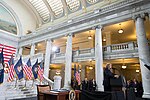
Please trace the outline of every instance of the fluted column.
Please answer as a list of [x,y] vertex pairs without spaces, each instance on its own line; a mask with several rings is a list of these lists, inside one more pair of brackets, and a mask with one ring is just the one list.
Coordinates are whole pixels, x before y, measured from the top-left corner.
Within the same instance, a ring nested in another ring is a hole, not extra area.
[[146,36],[146,34],[144,26],[144,21],[145,17],[144,14],[140,14],[135,16],[134,16],[136,28],[137,41],[138,45],[139,58],[141,71],[142,77],[143,88],[144,90],[143,97],[146,98],[150,98],[150,70],[149,70],[143,65],[146,63],[150,63],[150,50],[148,46],[148,42]]
[[66,48],[65,61],[65,77],[64,88],[66,89],[70,89],[71,79],[71,74],[72,60],[72,34],[69,34],[67,37],[67,43]]
[[102,26],[98,26],[96,27],[95,40],[95,67],[96,81],[98,89],[98,91],[104,91],[103,82],[103,57],[102,42]]
[[47,77],[49,77],[49,72],[50,62],[51,58],[50,60],[51,56],[52,50],[52,41],[50,39],[46,41],[46,48],[45,57],[44,70],[44,75]]
[[82,65],[81,70],[81,80],[83,81],[85,78],[86,66],[84,65]]
[[31,44],[30,56],[34,56],[35,52],[35,44]]

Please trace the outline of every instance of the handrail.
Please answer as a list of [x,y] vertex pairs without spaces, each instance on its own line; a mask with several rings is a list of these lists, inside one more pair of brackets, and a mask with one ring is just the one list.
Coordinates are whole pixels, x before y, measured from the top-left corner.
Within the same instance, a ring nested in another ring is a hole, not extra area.
[[53,88],[54,82],[44,75],[43,74],[43,78],[47,81],[49,85]]

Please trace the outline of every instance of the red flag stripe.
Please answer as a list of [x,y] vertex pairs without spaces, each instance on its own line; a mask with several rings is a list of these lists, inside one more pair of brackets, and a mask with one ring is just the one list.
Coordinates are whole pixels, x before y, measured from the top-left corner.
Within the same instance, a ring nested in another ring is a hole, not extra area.
[[8,76],[9,74],[7,81],[10,82],[8,81],[13,81],[14,79],[14,65],[10,65],[9,71]]
[[31,65],[30,67],[26,65],[28,64],[24,64],[23,69],[26,76],[28,80],[31,80],[32,78],[32,70]]
[[43,74],[44,70],[40,68],[42,67],[38,66],[38,74],[41,81],[44,79],[43,76]]
[[2,44],[0,44],[0,53],[3,47],[4,60],[5,63],[7,63],[11,57],[13,53],[14,55],[16,52],[16,48],[15,47]]
[[6,47],[14,49],[17,49],[15,47],[2,44],[0,44],[0,47]]
[[78,81],[78,85],[82,84],[81,83],[80,76],[80,74],[77,70],[76,75],[76,80]]

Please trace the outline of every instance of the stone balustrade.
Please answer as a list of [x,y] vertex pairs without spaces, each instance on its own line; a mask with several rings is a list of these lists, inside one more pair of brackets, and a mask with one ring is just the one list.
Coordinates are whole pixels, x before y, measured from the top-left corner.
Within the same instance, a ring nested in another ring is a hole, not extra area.
[[[136,41],[132,42],[130,42],[118,44],[109,45],[107,46],[103,46],[104,55],[104,59],[112,59],[127,58],[138,57],[138,46]],[[84,49],[73,51],[73,60],[75,61],[79,61],[79,59],[86,59],[84,60],[90,59],[94,59],[95,53],[95,48],[86,48],[88,49]],[[56,62],[54,63],[58,62],[53,60],[58,60],[59,58],[59,63],[61,62],[61,58],[62,58],[62,62],[64,62],[64,60],[63,60],[65,57],[65,53],[56,53],[52,55],[52,62]],[[149,42],[150,44],[150,41]]]

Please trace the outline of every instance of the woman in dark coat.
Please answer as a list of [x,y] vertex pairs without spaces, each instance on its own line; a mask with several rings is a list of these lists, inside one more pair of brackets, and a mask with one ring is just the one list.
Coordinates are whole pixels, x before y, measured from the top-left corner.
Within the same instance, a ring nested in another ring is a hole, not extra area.
[[112,70],[112,65],[111,64],[107,64],[105,69],[104,70],[104,79],[103,83],[104,87],[104,91],[111,91],[110,79],[112,78],[116,78],[114,77],[118,78],[119,76],[112,73],[111,68]]

